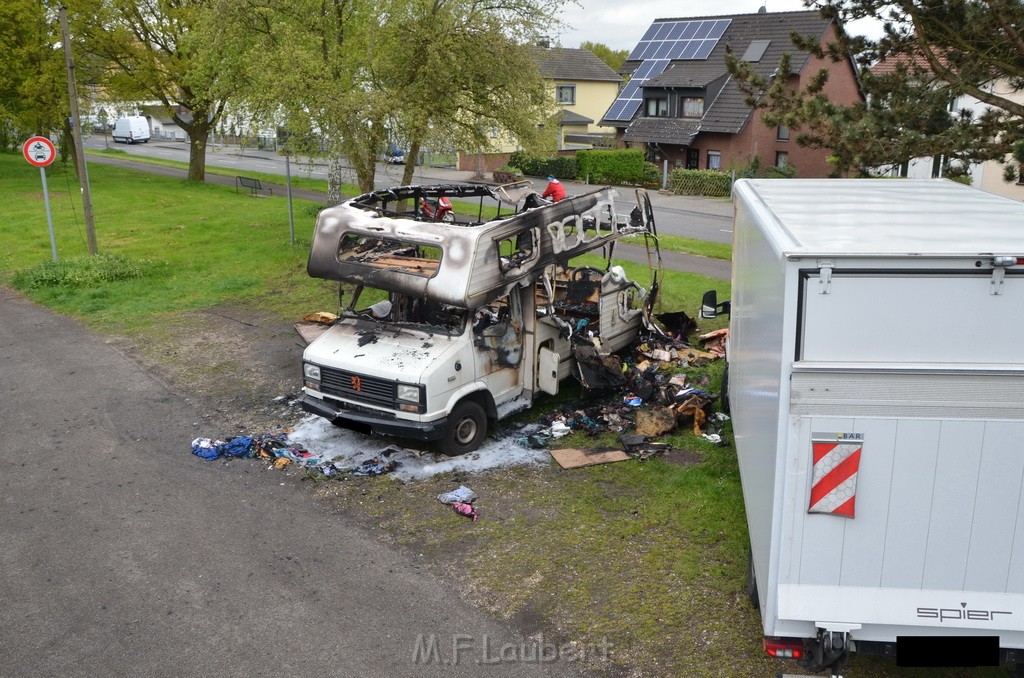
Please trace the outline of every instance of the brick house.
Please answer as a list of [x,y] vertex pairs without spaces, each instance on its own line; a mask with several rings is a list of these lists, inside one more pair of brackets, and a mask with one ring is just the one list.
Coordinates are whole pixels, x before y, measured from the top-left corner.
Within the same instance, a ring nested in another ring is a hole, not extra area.
[[600,124],[615,127],[618,145],[646,149],[648,160],[660,165],[667,160],[670,168],[723,169],[745,166],[758,156],[762,166],[794,165],[800,177],[827,177],[833,168],[826,161],[828,150],[797,147],[794,134],[784,127],[768,128],[762,121],[762,112],[750,109],[736,82],[728,74],[725,63],[727,48],[752,65],[757,73],[769,76],[777,71],[782,53],[791,54],[787,85],[797,90],[822,69],[830,73],[823,92],[837,103],[849,105],[862,100],[855,64],[849,61],[836,62],[796,49],[790,38],[790,33],[816,37],[822,46],[835,38],[835,25],[815,11],[803,11],[696,17],[655,20],[631,54],[621,71],[633,77],[603,116]]

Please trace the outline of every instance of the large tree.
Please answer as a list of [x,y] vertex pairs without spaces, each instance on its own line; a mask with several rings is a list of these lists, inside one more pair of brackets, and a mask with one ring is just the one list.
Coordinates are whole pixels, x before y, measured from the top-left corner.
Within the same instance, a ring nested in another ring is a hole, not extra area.
[[198,40],[192,35],[201,20],[209,18],[203,10],[212,0],[77,0],[73,6],[74,31],[86,50],[106,61],[110,66],[102,83],[110,94],[126,100],[156,100],[162,103],[170,117],[188,134],[190,143],[189,180],[204,181],[206,151],[209,136],[223,110],[226,93],[233,89],[226,77],[229,58],[222,50],[223,44],[212,40]]
[[[940,155],[963,164],[993,159],[1014,164],[1009,153],[1020,149],[1024,140],[1024,106],[1005,94],[1024,86],[1024,5],[1019,0],[808,0],[804,3],[837,20],[838,40],[822,49],[815,38],[794,36],[795,45],[834,60],[853,59],[859,65],[866,102],[849,107],[836,105],[821,93],[828,74],[820,71],[800,91],[790,88],[784,78],[761,78],[734,56],[728,61],[731,74],[744,82],[750,104],[764,108],[766,125],[784,124],[795,130],[798,144],[833,149],[837,172],[867,172],[876,167],[903,163],[915,157]],[[843,28],[851,22],[866,18],[878,20],[882,35],[874,38],[848,34]],[[951,111],[951,102],[966,94],[988,105],[980,115],[968,109]],[[788,61],[784,60],[777,72],[788,73]]]
[[614,50],[605,44],[588,41],[581,42],[580,47],[593,53],[615,71],[619,72],[626,60],[629,54],[629,50]]
[[537,149],[554,140],[543,124],[551,113],[552,103],[529,46],[554,24],[555,3],[545,0],[389,0],[388,19],[382,24],[382,55],[376,86],[389,93],[389,99],[395,103],[392,118],[396,133],[408,140],[409,148],[403,183],[411,182],[418,150],[426,143],[470,150],[487,148],[494,133],[514,138],[523,147]]
[[0,5],[0,147],[15,147],[30,134],[49,136],[53,130],[64,129],[68,111],[64,57],[60,49],[60,32],[56,20],[56,7],[43,0],[4,0]]
[[327,147],[331,199],[337,199],[342,158],[352,167],[361,190],[372,190],[377,158],[387,139],[397,137],[409,144],[405,181],[410,181],[417,152],[424,143],[475,148],[485,142],[492,127],[506,130],[527,146],[535,142],[545,109],[544,86],[524,44],[552,20],[554,4],[546,0],[225,0],[216,9],[222,28],[236,37],[236,50],[251,57],[246,80],[252,83],[244,99],[245,106],[286,122],[293,139],[315,139]]

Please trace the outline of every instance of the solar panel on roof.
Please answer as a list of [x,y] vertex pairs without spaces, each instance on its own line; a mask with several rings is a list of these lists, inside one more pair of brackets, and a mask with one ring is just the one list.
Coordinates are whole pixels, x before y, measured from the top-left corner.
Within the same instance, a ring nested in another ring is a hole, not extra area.
[[642,84],[652,78],[662,74],[671,61],[667,59],[647,59],[638,67],[629,81],[605,115],[605,119],[627,121],[631,119],[641,104],[643,99]]
[[[731,18],[717,20],[700,20],[673,22],[654,22],[628,57],[627,61],[654,59],[706,59],[730,24]],[[705,41],[710,41],[710,45],[706,45]]]
[[708,38],[717,24],[717,21],[703,21],[693,39],[703,39]]
[[706,60],[731,23],[731,19],[708,19],[702,20],[654,22],[645,33],[642,39],[627,57],[627,61],[641,61],[640,66],[635,70],[629,83],[609,109],[604,117],[609,120],[630,120],[642,102],[641,86],[645,81],[661,74],[672,60]]
[[720,39],[729,25],[731,20],[717,20],[714,27],[707,37],[716,40]]
[[684,48],[677,58],[680,59],[694,59],[699,47],[702,43],[702,41],[690,41],[685,44]]
[[625,102],[621,116],[616,120],[621,120],[628,121],[632,119],[643,101],[635,99]]
[[717,40],[703,40],[692,58],[700,60],[706,59],[711,53],[717,43]]

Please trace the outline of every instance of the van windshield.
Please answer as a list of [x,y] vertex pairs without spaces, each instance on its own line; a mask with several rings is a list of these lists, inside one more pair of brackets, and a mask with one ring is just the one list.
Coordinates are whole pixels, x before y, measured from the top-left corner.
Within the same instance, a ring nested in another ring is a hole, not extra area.
[[346,317],[372,321],[378,324],[405,327],[428,333],[443,333],[450,336],[460,334],[464,331],[468,313],[466,309],[433,301],[420,297],[413,297],[395,293],[390,295],[389,299],[377,302],[358,310],[350,309],[345,312]]

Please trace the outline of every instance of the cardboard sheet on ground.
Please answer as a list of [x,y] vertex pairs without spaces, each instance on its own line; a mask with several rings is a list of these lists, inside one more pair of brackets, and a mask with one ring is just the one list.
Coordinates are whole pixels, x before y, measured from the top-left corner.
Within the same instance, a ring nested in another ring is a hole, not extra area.
[[315,322],[302,322],[294,324],[295,329],[307,345],[314,341],[330,328],[330,325],[323,324]]
[[621,450],[599,451],[591,451],[573,448],[551,450],[551,454],[561,467],[565,469],[622,461],[630,459],[629,455]]

